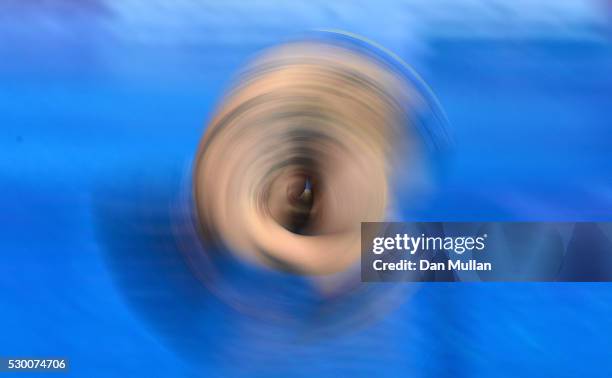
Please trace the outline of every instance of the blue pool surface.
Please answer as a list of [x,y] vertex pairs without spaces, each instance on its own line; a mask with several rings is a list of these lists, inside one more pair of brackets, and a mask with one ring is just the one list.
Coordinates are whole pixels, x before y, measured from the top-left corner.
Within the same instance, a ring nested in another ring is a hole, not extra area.
[[[236,2],[61,0],[53,1],[10,1],[0,4],[0,322],[0,356],[54,356],[70,358],[72,377],[286,377],[400,376],[405,377],[612,377],[612,286],[604,283],[437,283],[416,285],[401,303],[375,321],[350,331],[324,333],[313,339],[297,337],[278,324],[257,321],[228,308],[199,285],[176,255],[159,246],[171,242],[164,235],[147,243],[130,238],[140,219],[125,209],[142,206],[153,214],[179,191],[205,124],[237,70],[258,51],[308,30],[326,28],[349,30],[380,43],[410,63],[430,85],[446,112],[455,143],[434,194],[405,217],[426,220],[612,221],[612,8],[604,2],[582,2],[440,1],[438,5],[426,1],[241,3]],[[166,230],[169,222],[161,216],[153,225]]]

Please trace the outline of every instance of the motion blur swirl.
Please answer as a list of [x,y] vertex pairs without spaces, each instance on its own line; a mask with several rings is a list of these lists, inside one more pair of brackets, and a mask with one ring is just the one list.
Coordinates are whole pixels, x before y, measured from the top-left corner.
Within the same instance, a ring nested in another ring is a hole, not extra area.
[[[194,193],[197,210],[205,238],[209,241],[221,242],[242,258],[276,268],[307,274],[328,274],[347,270],[359,256],[359,222],[384,220],[390,202],[389,183],[393,168],[393,153],[401,148],[409,150],[411,160],[418,158],[420,145],[414,142],[413,130],[404,127],[408,112],[422,101],[408,82],[382,62],[353,49],[319,41],[303,41],[289,44],[273,49],[257,59],[223,102],[209,126],[199,149],[194,174]],[[403,165],[417,164],[413,161],[401,161]]]
[[[386,220],[393,213],[398,189],[405,195],[424,183],[432,151],[445,141],[435,135],[445,135],[436,103],[424,84],[393,56],[362,40],[343,34],[323,33],[324,37],[315,37],[287,43],[264,52],[247,67],[224,98],[206,129],[195,158],[192,182],[195,228],[200,235],[202,249],[186,247],[189,262],[202,280],[225,298],[231,292],[232,302],[240,301],[241,294],[227,288],[232,278],[222,276],[218,261],[228,258],[255,268],[304,277],[323,295],[343,296],[362,292],[357,264],[360,254],[360,223]],[[423,122],[423,113],[439,120],[435,130]]]

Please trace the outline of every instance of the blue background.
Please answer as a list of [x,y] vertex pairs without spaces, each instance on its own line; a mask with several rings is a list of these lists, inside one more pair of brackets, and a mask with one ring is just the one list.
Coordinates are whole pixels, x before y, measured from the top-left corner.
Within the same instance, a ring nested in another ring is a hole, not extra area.
[[[352,331],[320,335],[314,340],[296,339],[281,326],[257,322],[218,303],[186,272],[179,258],[164,255],[167,237],[151,241],[152,255],[139,254],[149,246],[126,236],[140,220],[125,209],[158,199],[164,204],[179,188],[207,119],[236,70],[258,51],[311,28],[344,29],[367,37],[392,50],[416,68],[436,93],[448,117],[456,148],[434,196],[410,217],[431,220],[611,220],[612,200],[612,8],[608,2],[504,1],[255,2],[58,0],[54,1],[10,0],[0,3],[0,356],[59,356],[71,358],[73,376],[189,376],[263,376],[548,377],[612,377],[612,291],[608,284],[419,284],[401,305],[375,322]],[[153,221],[163,230],[167,220]]]

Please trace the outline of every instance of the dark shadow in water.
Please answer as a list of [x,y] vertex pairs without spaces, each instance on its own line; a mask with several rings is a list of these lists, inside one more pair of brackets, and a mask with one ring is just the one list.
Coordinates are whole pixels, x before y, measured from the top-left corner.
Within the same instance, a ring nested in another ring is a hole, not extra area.
[[172,230],[171,208],[178,192],[180,179],[173,180],[165,176],[163,180],[148,180],[146,185],[136,185],[133,180],[100,186],[93,200],[92,212],[98,239],[111,272],[119,289],[129,306],[150,325],[157,334],[183,357],[204,363],[215,357],[209,343],[217,343],[227,334],[232,322],[232,315],[218,299],[209,293],[191,272],[177,246]]

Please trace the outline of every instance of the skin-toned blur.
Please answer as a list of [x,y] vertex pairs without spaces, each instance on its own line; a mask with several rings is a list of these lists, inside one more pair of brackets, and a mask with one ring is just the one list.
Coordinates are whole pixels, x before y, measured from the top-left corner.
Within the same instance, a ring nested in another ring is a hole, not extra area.
[[[383,221],[392,200],[389,185],[394,153],[410,144],[413,138],[404,126],[411,105],[419,102],[412,87],[396,72],[382,62],[358,50],[319,41],[302,41],[285,44],[262,53],[246,70],[220,105],[209,125],[198,150],[194,173],[194,194],[198,217],[205,240],[221,243],[238,256],[246,261],[293,272],[316,275],[341,272],[355,264],[360,254],[360,222]],[[406,167],[411,161],[402,161]]]

